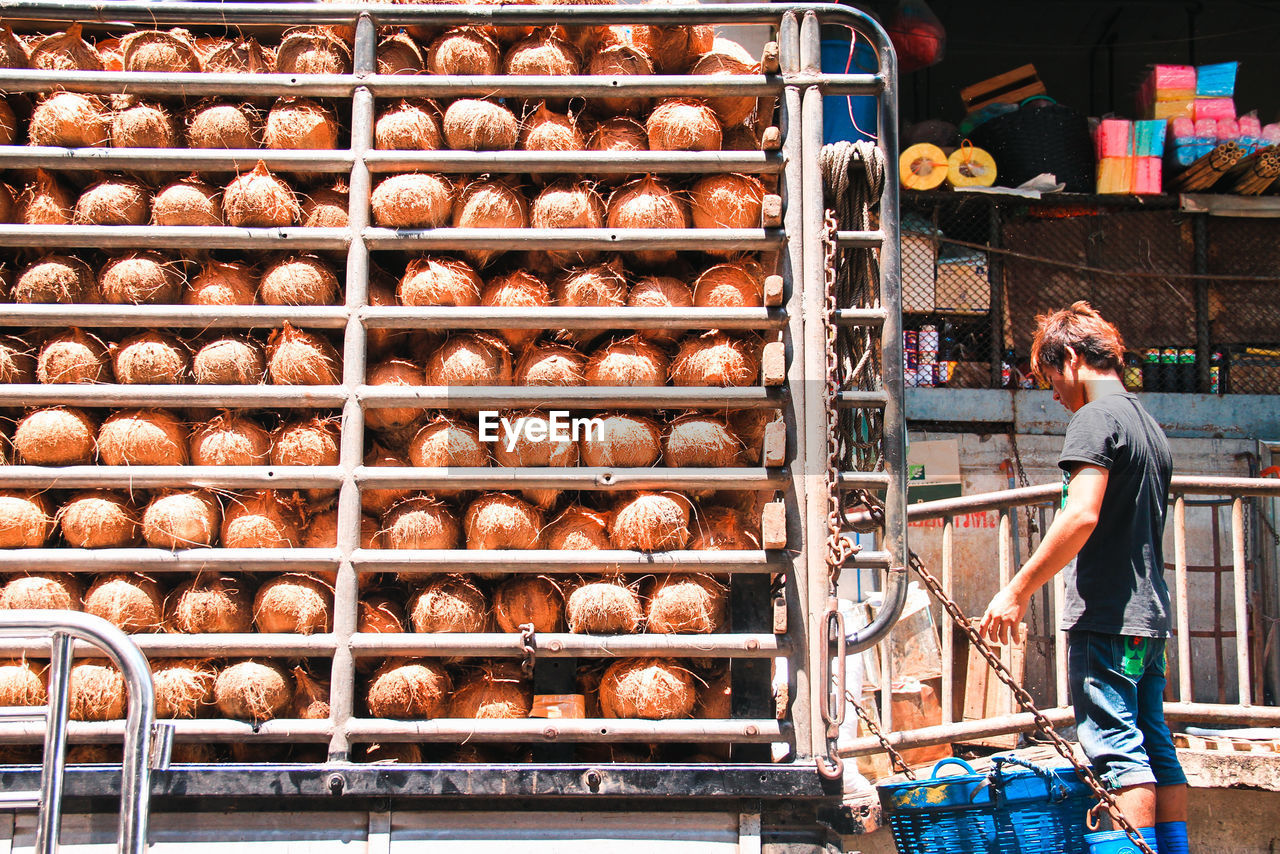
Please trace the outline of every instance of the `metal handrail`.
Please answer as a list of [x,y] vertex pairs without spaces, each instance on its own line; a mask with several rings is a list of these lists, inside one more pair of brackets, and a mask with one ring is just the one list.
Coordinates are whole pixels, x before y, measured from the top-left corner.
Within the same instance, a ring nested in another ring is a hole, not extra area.
[[117,850],[125,854],[143,854],[147,846],[150,794],[152,734],[155,721],[155,696],[148,660],[126,634],[102,618],[74,611],[42,610],[0,611],[0,637],[46,635],[51,638],[47,715],[39,813],[34,849],[39,854],[57,851],[65,767],[72,645],[72,639],[87,641],[105,652],[121,671],[127,687],[127,716],[124,728],[121,797]]

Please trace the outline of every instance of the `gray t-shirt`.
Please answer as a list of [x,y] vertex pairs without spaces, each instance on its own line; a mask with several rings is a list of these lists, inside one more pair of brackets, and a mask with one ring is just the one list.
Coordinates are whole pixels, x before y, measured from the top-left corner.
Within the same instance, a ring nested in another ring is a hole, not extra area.
[[1067,474],[1081,462],[1109,470],[1098,523],[1065,576],[1066,605],[1061,628],[1123,635],[1162,638],[1170,636],[1170,599],[1165,581],[1162,543],[1172,466],[1171,450],[1162,430],[1131,393],[1116,393],[1086,404],[1072,416],[1058,463]]

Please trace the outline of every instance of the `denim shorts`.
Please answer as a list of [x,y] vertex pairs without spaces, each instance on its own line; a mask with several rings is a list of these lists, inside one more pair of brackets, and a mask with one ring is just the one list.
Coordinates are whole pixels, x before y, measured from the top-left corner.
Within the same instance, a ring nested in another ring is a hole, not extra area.
[[1071,630],[1068,639],[1068,670],[1077,726],[1077,740],[1105,785],[1113,789],[1151,783],[1162,786],[1187,783],[1163,715],[1163,695],[1166,683],[1165,640]]

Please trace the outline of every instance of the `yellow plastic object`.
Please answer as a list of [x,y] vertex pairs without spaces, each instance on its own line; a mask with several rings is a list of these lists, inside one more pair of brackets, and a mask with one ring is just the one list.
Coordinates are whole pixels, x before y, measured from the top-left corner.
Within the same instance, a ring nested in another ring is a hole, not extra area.
[[910,190],[930,190],[939,187],[947,177],[948,169],[947,157],[939,147],[928,143],[919,143],[908,148],[900,157],[900,182],[903,187]]
[[975,186],[988,187],[994,185],[997,175],[997,168],[993,157],[984,150],[973,146],[966,140],[962,146],[951,153],[948,159],[947,181],[953,187],[966,187]]

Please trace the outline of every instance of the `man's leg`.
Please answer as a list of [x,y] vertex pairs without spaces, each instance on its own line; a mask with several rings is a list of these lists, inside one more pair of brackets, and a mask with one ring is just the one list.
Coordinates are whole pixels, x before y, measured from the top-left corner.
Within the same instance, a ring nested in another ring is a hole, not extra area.
[[1155,829],[1162,854],[1189,854],[1186,822],[1187,818],[1187,793],[1186,778],[1178,760],[1176,750],[1163,714],[1163,698],[1166,680],[1165,669],[1164,641],[1159,641],[1157,646],[1153,646],[1144,674],[1138,684],[1138,723],[1156,780],[1155,795]]
[[1153,784],[1141,784],[1118,789],[1113,791],[1117,805],[1126,818],[1136,827],[1140,828],[1153,826],[1159,821],[1157,787]]

